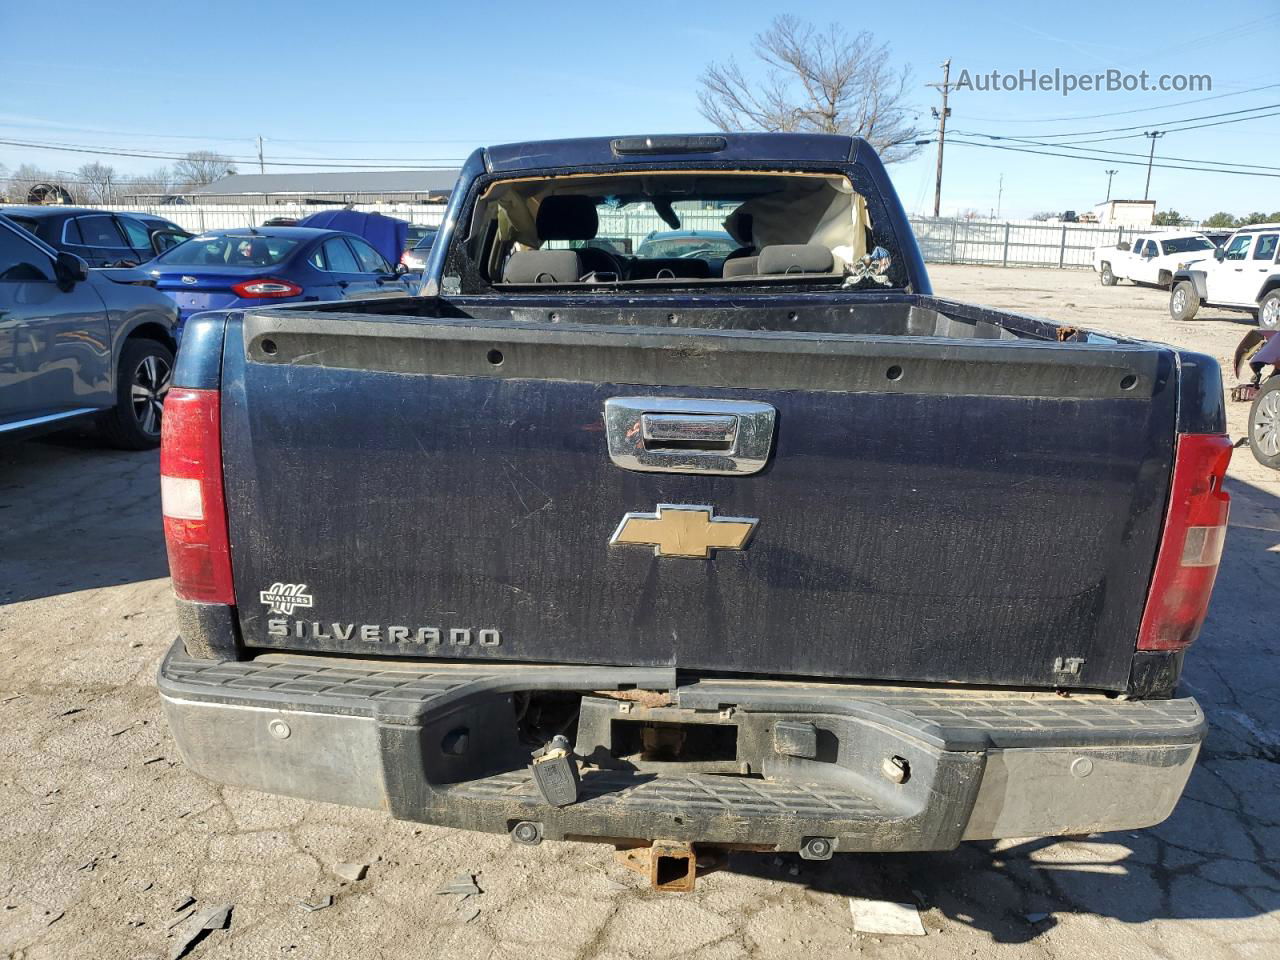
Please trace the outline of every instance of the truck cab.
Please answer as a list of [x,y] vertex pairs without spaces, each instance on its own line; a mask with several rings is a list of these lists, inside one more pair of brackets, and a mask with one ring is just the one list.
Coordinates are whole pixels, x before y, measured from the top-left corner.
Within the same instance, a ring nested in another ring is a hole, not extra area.
[[1095,248],[1093,264],[1103,286],[1112,286],[1120,279],[1128,279],[1135,283],[1168,287],[1176,270],[1183,264],[1211,255],[1214,248],[1213,243],[1201,234],[1193,232],[1168,232],[1137,237],[1127,250],[1123,244]]

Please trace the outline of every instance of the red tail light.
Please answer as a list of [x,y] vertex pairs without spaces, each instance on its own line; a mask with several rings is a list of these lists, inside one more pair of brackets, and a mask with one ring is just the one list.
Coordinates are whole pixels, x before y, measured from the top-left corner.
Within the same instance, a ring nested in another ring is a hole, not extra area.
[[240,298],[281,298],[297,296],[303,292],[303,288],[298,285],[286,280],[269,277],[243,281],[232,285],[230,289]]
[[162,424],[161,467],[161,494],[166,544],[174,592],[179,598],[193,602],[234,604],[228,533],[222,478],[220,419],[220,396],[219,391],[173,387],[167,395]]
[[1222,486],[1233,449],[1226,435],[1185,434],[1178,437],[1168,511],[1137,646],[1139,650],[1158,651],[1182,650],[1194,641],[1204,621],[1225,540],[1230,500]]

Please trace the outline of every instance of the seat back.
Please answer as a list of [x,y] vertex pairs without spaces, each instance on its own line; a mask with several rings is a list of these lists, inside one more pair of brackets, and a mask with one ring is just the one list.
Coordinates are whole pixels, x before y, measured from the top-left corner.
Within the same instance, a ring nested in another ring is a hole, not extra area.
[[557,250],[543,251],[518,251],[510,255],[503,269],[503,282],[524,284],[543,283],[573,283],[578,281],[582,273],[579,257],[575,251]]

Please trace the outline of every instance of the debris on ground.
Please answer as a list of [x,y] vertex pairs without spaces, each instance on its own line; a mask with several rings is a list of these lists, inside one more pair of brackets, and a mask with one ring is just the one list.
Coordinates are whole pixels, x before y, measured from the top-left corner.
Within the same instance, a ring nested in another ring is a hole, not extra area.
[[467,924],[475,920],[482,910],[479,906],[465,903],[470,898],[484,893],[476,882],[474,874],[468,872],[457,875],[454,879],[437,890],[437,894],[457,896],[456,902],[458,921],[462,924]]
[[918,909],[914,904],[883,900],[877,900],[851,897],[849,901],[855,932],[869,934],[924,936],[926,932],[921,921]]
[[342,879],[351,882],[355,882],[364,878],[367,872],[369,864],[365,863],[354,863],[348,862],[338,864],[333,868],[333,872]]
[[303,901],[299,901],[299,906],[304,910],[308,912],[316,912],[331,907],[335,901],[333,895],[327,895],[313,902]]
[[233,904],[222,903],[213,905],[192,915],[190,920],[170,953],[170,960],[178,960],[185,955],[211,931],[229,927]]
[[478,895],[483,892],[477,885],[473,874],[463,873],[454,878],[451,882],[443,886],[436,891],[437,894],[449,894],[456,895],[465,900],[468,896]]
[[196,903],[196,898],[192,895],[188,894],[179,898],[179,900],[173,908],[173,912],[182,912]]

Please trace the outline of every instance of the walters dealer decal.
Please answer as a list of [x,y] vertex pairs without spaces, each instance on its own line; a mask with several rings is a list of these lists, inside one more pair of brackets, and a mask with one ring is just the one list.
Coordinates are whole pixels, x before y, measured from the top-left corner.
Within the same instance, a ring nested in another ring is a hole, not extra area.
[[313,604],[313,598],[307,591],[307,584],[288,584],[276,581],[269,589],[260,592],[260,599],[262,603],[269,606],[270,612],[288,615],[293,613],[296,608],[311,608]]

